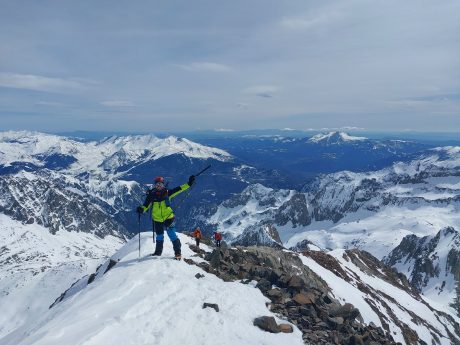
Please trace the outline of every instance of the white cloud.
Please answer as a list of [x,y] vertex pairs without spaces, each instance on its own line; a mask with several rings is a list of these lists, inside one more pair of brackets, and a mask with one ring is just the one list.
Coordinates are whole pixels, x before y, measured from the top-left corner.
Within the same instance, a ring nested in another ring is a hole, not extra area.
[[59,107],[66,106],[66,104],[60,102],[44,101],[39,101],[35,103],[37,104],[36,105],[42,106]]
[[336,22],[341,19],[345,15],[343,13],[336,11],[326,11],[328,12],[321,13],[314,16],[309,15],[304,17],[283,17],[279,24],[283,28],[294,30],[307,30],[316,27],[325,25]]
[[310,129],[308,130],[325,132],[336,131],[363,131],[367,129],[365,128],[364,128],[353,126],[343,126],[341,127],[325,127],[318,129]]
[[199,72],[203,71],[204,72],[227,72],[231,70],[232,69],[228,66],[223,64],[210,62],[194,62],[196,63],[192,63],[184,65],[176,65],[186,71]]
[[87,86],[84,82],[74,79],[70,79],[46,77],[37,75],[25,74],[4,73],[0,73],[0,87],[34,90],[39,91],[63,93],[83,89]]
[[108,107],[134,107],[135,105],[135,104],[129,101],[123,100],[106,100],[108,101],[104,101],[100,102],[100,104]]
[[272,85],[257,85],[248,88],[244,90],[244,92],[249,94],[254,95],[265,98],[270,98],[274,96],[279,90],[280,89],[278,86]]
[[220,132],[233,132],[236,130],[232,129],[222,128],[219,128],[215,129],[215,131]]

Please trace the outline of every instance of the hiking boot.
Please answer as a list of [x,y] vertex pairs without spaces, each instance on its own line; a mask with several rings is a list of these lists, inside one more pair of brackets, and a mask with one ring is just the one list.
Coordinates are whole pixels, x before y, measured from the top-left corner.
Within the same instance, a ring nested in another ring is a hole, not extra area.
[[156,241],[156,245],[155,252],[151,255],[154,256],[161,256],[163,249],[163,245],[164,241]]
[[181,256],[181,243],[178,237],[176,240],[172,242],[175,255],[176,256]]

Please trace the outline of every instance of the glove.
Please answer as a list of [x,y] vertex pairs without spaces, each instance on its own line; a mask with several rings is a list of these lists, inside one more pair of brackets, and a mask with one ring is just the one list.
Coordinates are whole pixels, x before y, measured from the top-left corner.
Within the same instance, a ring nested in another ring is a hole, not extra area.
[[189,186],[193,186],[191,185],[193,184],[195,180],[195,176],[193,175],[192,174],[189,178],[188,183]]
[[136,210],[136,212],[140,214],[144,213],[144,210],[142,206],[138,206]]

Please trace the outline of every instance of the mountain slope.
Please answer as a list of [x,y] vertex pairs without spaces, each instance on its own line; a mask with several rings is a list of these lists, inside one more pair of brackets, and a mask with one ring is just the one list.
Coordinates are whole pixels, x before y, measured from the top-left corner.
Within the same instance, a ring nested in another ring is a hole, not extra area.
[[438,311],[431,307],[429,303],[408,286],[408,282],[366,252],[355,250],[348,251],[337,250],[328,253],[309,251],[302,258],[303,263],[323,278],[328,284],[336,298],[342,301],[351,303],[359,309],[363,318],[366,323],[372,322],[390,332],[396,341],[407,344],[456,344],[460,342],[460,335],[459,318],[449,313]]
[[457,313],[460,317],[460,233],[450,226],[439,231],[436,235],[426,236],[421,238],[414,235],[409,235],[404,238],[400,245],[395,248],[385,259],[386,264],[393,266],[400,272],[404,273],[408,278],[412,286],[418,291],[423,292],[424,295],[442,305],[450,305]]
[[[38,345],[71,344],[76,342],[88,344],[159,344],[198,344],[249,344],[259,343],[266,344],[303,344],[300,332],[296,328],[292,334],[274,334],[262,331],[253,325],[254,318],[271,314],[264,305],[267,300],[260,291],[251,286],[238,283],[226,283],[214,276],[207,274],[201,279],[194,277],[198,273],[203,273],[200,268],[166,258],[173,253],[169,242],[165,242],[165,257],[138,259],[138,246],[137,239],[133,239],[112,258],[121,259],[109,272],[76,294],[53,307],[44,315],[22,329],[11,334],[2,340],[2,344],[10,344],[19,345],[32,344]],[[151,246],[151,234],[143,234],[142,247]],[[210,308],[202,308],[205,302],[218,303],[219,313]],[[189,256],[194,253],[184,246],[184,255]]]
[[52,234],[45,228],[37,224],[23,224],[0,213],[0,311],[0,338],[14,330],[33,321],[47,311],[48,307],[71,283],[92,271],[100,264],[115,250],[121,246],[122,239],[109,235],[103,239],[91,233],[73,232],[62,230]]

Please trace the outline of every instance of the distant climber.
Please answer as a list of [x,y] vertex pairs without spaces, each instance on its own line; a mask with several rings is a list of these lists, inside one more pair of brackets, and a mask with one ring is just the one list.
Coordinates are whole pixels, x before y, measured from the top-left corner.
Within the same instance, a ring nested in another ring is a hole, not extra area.
[[181,259],[181,243],[176,233],[175,224],[175,217],[170,202],[173,198],[193,185],[196,176],[191,175],[186,183],[172,189],[167,189],[165,185],[165,181],[163,177],[156,177],[154,180],[155,183],[153,188],[148,193],[143,205],[137,207],[136,211],[139,213],[145,213],[149,208],[153,208],[151,214],[153,222],[153,230],[156,235],[156,247],[153,256],[161,256],[163,250],[164,236],[165,229],[172,242],[176,259]]
[[202,233],[200,228],[198,226],[194,231],[192,235],[194,237],[196,242],[196,245],[198,248],[202,237]]
[[216,231],[215,233],[214,231],[214,236],[216,247],[220,247],[221,242],[222,238],[222,234],[220,232]]

